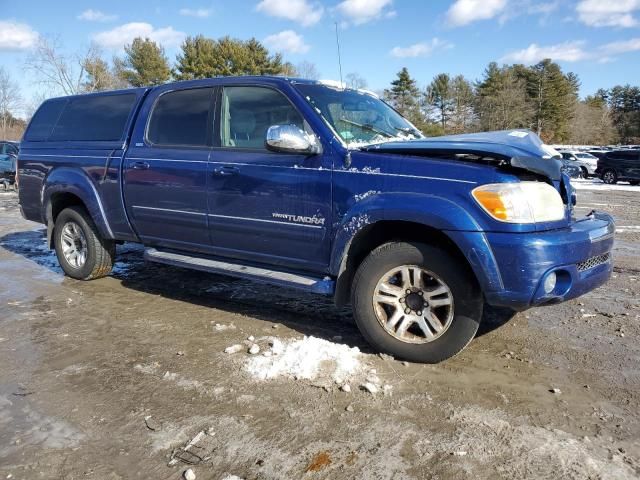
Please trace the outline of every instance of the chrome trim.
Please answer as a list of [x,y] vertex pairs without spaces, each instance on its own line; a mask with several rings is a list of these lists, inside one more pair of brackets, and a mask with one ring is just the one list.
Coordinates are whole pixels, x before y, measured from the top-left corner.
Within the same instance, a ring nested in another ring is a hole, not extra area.
[[206,213],[196,212],[185,211],[183,210],[171,209],[155,207],[151,207],[143,206],[133,205],[132,208],[137,209],[141,209],[159,211],[164,211],[177,213],[181,213],[195,215],[206,216],[207,214]]
[[211,163],[206,160],[197,160],[175,159],[163,159],[159,158],[137,157],[124,157],[128,160],[156,161],[175,162],[199,163]]
[[63,155],[41,154],[33,154],[27,153],[21,156],[21,160],[29,159],[27,157],[45,157],[68,158],[89,158],[100,159],[105,160],[109,158],[109,156],[101,156],[79,155],[69,155],[65,154]]
[[400,174],[380,172],[364,171],[356,170],[352,171],[348,170],[340,170],[336,169],[333,173],[344,173],[359,174],[357,173],[372,175],[390,176],[407,178],[426,179],[453,182],[471,184],[475,185],[478,183],[472,181],[455,179],[436,177],[414,175]]

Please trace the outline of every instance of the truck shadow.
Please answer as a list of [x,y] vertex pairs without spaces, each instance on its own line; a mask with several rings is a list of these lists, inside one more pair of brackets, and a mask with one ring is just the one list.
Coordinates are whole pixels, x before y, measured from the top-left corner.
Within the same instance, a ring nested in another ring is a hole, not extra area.
[[[300,333],[359,348],[365,353],[375,353],[362,338],[348,309],[338,309],[330,298],[231,277],[147,262],[143,258],[143,247],[135,244],[126,244],[117,247],[117,261],[110,276],[120,281],[122,287],[231,313],[249,316],[271,324],[282,324]],[[59,265],[54,251],[48,249],[46,243],[46,230],[39,229],[10,233],[0,237],[0,247],[20,256],[62,277],[63,272]],[[64,282],[73,283],[75,288],[99,288],[100,282],[80,282],[65,277]],[[126,303],[126,297],[117,300]]]
[[[282,324],[301,333],[359,348],[365,353],[376,353],[364,340],[356,326],[349,308],[336,308],[331,298],[231,277],[147,262],[143,260],[143,247],[135,244],[118,245],[117,258],[111,277],[118,279],[123,287],[226,312],[249,316],[275,325]],[[0,247],[39,265],[56,274],[63,275],[54,251],[47,249],[44,229],[10,233],[0,238]],[[477,336],[486,334],[506,323],[515,315],[513,311],[485,306],[485,312]],[[100,283],[80,282],[88,288]],[[66,278],[64,282],[78,282]]]

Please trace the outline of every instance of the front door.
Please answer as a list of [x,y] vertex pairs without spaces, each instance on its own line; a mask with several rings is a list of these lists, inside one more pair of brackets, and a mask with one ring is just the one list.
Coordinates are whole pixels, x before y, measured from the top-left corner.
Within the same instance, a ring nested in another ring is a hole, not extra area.
[[221,89],[218,102],[214,146],[209,162],[210,186],[208,200],[211,243],[217,254],[261,263],[314,271],[323,271],[329,263],[329,234],[331,226],[331,163],[328,156],[276,153],[265,149],[265,133],[271,125],[293,124],[310,132],[310,128],[286,96],[273,88],[248,86],[234,86]]
[[208,185],[207,164],[211,149],[213,88],[195,88],[183,90],[161,90],[153,94],[156,98],[147,99],[153,106],[147,126],[136,126],[137,139],[127,152],[124,165],[124,190],[128,212],[137,233],[145,244],[185,249],[206,251],[209,246],[209,236],[207,226],[207,189]]

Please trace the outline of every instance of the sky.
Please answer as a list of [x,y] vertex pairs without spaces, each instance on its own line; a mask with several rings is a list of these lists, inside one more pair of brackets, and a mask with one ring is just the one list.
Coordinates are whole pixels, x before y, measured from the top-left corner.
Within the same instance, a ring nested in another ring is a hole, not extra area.
[[102,1],[0,0],[0,63],[20,85],[27,100],[41,90],[32,74],[24,70],[25,61],[39,36],[55,37],[68,55],[87,48],[93,41],[103,49],[105,58],[122,54],[124,45],[137,36],[148,37],[161,43],[172,61],[185,36],[200,34],[215,38],[227,35],[243,39],[256,38],[294,64],[304,61],[314,63],[322,79],[339,79],[335,29],[337,23],[341,47],[343,73],[356,72],[367,80],[369,89],[380,90],[388,86],[402,67],[407,67],[420,86],[425,87],[437,73],[463,74],[471,80],[478,80],[489,62],[531,64],[548,57],[561,64],[564,70],[578,73],[582,96],[619,84],[640,84],[640,0],[260,0],[208,1],[118,0]]

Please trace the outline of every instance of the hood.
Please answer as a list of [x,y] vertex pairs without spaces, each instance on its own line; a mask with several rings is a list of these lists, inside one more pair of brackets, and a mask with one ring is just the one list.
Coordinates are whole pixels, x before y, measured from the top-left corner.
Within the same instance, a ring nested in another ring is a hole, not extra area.
[[445,136],[403,141],[387,142],[361,148],[361,151],[447,158],[463,161],[470,161],[488,163],[525,170],[547,177],[554,181],[560,181],[562,163],[557,159],[558,153],[550,147],[544,144],[536,134],[527,130],[499,131]]

